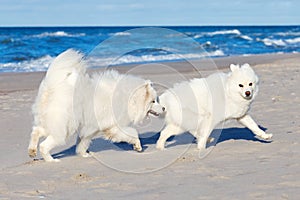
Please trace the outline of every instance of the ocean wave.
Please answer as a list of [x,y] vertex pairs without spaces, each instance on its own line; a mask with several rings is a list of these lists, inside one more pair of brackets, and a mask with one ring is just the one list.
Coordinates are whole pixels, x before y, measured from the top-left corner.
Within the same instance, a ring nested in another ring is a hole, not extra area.
[[[211,52],[207,52],[200,54],[195,53],[185,54],[179,54],[157,55],[144,55],[140,56],[130,55],[124,55],[118,59],[114,58],[109,58],[87,57],[88,61],[91,66],[89,67],[102,67],[110,65],[117,65],[128,64],[141,63],[158,62],[171,61],[188,60],[199,59],[207,57],[213,57],[224,56],[224,52],[220,50],[218,50]],[[47,55],[37,59],[17,62],[4,63],[0,63],[0,72],[27,72],[42,71],[46,71],[51,63],[55,58]]]
[[267,46],[274,46],[279,47],[286,46],[286,42],[285,44],[284,40],[280,39],[271,39],[267,38],[261,39],[257,38],[256,40],[262,42]]
[[277,39],[263,38],[265,39],[256,38],[256,41],[262,42],[267,46],[282,47],[295,44],[300,43],[300,37],[295,37],[297,38],[287,39]]
[[132,34],[128,32],[117,32],[115,33],[111,33],[110,36],[129,36]]
[[296,37],[298,38],[288,39],[285,40],[285,41],[290,44],[293,44],[300,43],[300,37]]
[[251,41],[253,40],[250,36],[244,35],[240,35],[239,37],[246,40]]
[[228,34],[241,35],[241,33],[238,29],[234,29],[232,30],[228,30],[218,31],[206,33],[206,35],[212,36],[219,35],[224,35]]
[[39,38],[48,37],[79,37],[87,35],[84,33],[80,33],[72,34],[62,31],[57,31],[55,32],[46,32],[39,34],[30,36],[33,37]]
[[203,34],[197,34],[192,37],[195,39],[197,39],[203,37]]
[[274,34],[274,35],[283,36],[300,36],[300,32],[295,32],[290,31],[286,32],[279,32]]
[[208,48],[212,46],[212,45],[211,41],[206,41],[206,42],[201,44],[201,47],[206,48]]
[[232,29],[234,30],[229,30],[219,31],[204,33],[200,33],[192,35],[193,38],[196,39],[207,36],[226,35],[236,35],[241,38],[247,40],[251,41],[253,40],[250,36],[244,35],[238,30],[236,29]]
[[178,54],[158,55],[144,55],[140,56],[130,55],[125,55],[117,59],[113,58],[102,58],[92,57],[88,58],[89,64],[90,62],[91,67],[102,67],[110,65],[116,65],[129,64],[140,63],[159,62],[170,61],[191,60],[212,57],[225,56],[224,52],[220,50],[218,50],[211,52],[207,52],[199,54],[195,53],[185,54]]
[[29,60],[17,62],[4,63],[0,63],[0,72],[28,72],[41,71],[45,71],[49,68],[48,67],[53,60],[54,58],[48,55],[47,55],[40,58],[33,60]]

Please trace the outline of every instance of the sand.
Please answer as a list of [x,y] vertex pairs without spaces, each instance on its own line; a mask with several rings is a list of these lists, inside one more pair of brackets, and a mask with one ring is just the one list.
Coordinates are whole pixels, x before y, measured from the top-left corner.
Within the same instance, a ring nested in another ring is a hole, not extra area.
[[267,55],[221,58],[214,60],[218,67],[213,66],[210,61],[195,62],[199,73],[189,63],[168,63],[137,66],[116,67],[123,72],[131,72],[153,80],[160,91],[178,81],[193,77],[202,76],[212,73],[218,69],[228,71],[225,67],[232,63],[250,62],[260,78],[260,92],[252,107],[250,112],[257,123],[275,136],[271,142],[266,142],[258,139],[247,129],[235,122],[227,122],[216,145],[210,145],[210,153],[203,158],[199,158],[194,139],[188,134],[178,136],[169,141],[165,151],[157,151],[154,146],[164,122],[160,119],[152,118],[146,120],[137,128],[144,133],[140,135],[144,149],[144,153],[137,153],[131,150],[132,147],[126,144],[113,144],[98,138],[94,139],[90,149],[94,152],[94,157],[84,158],[75,155],[75,138],[71,138],[67,145],[52,150],[54,157],[62,159],[60,163],[46,163],[42,160],[33,161],[27,154],[27,148],[29,140],[32,120],[31,107],[37,93],[38,86],[43,77],[44,73],[14,73],[0,74],[0,126],[1,130],[0,151],[0,174],[1,178],[0,187],[0,199],[25,199],[29,198],[60,199],[235,199],[298,199],[300,195],[300,147],[299,143],[300,125],[300,54],[284,54],[280,55]]

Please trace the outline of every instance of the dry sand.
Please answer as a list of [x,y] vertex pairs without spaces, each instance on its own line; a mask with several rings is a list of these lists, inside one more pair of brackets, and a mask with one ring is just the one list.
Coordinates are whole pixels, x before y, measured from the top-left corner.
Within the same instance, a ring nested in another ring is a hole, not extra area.
[[[61,158],[61,163],[46,163],[42,160],[32,161],[27,154],[27,148],[29,140],[32,120],[31,107],[37,93],[38,86],[45,73],[9,73],[0,75],[0,122],[1,134],[0,147],[1,169],[0,199],[25,199],[29,198],[60,199],[234,199],[300,199],[300,147],[299,143],[300,125],[300,54],[289,54],[287,55],[266,55],[243,57],[233,57],[214,60],[218,67],[224,67],[231,63],[239,63],[248,62],[253,65],[261,81],[259,94],[252,107],[251,114],[262,127],[266,128],[268,133],[273,133],[274,137],[272,142],[266,142],[255,138],[249,130],[234,122],[227,122],[216,146],[210,146],[211,152],[204,158],[200,159],[193,139],[188,133],[174,138],[168,143],[166,151],[160,152],[155,149],[155,143],[163,123],[161,119],[148,119],[137,128],[143,132],[148,132],[140,135],[144,149],[144,153],[135,153],[128,144],[112,144],[99,138],[94,140],[90,149],[95,152],[93,158],[82,158],[75,155],[75,138],[71,139],[67,145],[54,149],[53,153],[57,158]],[[129,71],[151,79],[159,86],[168,87],[175,82],[188,78],[212,73],[217,69],[209,61],[196,62],[200,74],[189,64],[177,63],[151,64],[154,66],[134,66],[118,67],[122,71]]]

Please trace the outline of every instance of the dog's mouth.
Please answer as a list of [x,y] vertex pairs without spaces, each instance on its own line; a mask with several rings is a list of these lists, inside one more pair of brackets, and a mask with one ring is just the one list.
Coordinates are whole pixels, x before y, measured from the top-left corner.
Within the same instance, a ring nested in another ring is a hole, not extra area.
[[252,99],[252,95],[248,95],[250,96],[243,96],[243,98],[247,100],[251,100]]
[[147,114],[151,114],[155,116],[159,116],[159,113],[156,112],[152,110],[149,110]]
[[243,98],[247,100],[251,100],[253,98],[250,96],[242,96]]

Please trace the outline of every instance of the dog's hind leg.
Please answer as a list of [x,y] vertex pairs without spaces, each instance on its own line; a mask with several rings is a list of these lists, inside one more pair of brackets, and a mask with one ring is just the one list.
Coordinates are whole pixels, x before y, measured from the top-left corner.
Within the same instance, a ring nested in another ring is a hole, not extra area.
[[44,135],[44,129],[41,127],[34,126],[31,133],[31,137],[30,142],[28,148],[28,152],[29,156],[33,158],[34,157],[37,155],[37,148],[40,137]]
[[[190,132],[198,141],[199,135],[198,131],[190,131]],[[207,144],[212,143],[215,139],[212,137],[208,137],[207,141],[206,142]]]
[[84,157],[88,157],[92,156],[87,152],[89,151],[87,151],[93,137],[91,136],[87,136],[89,137],[79,137],[77,143],[78,143],[76,147],[76,153],[81,156]]
[[57,146],[58,145],[57,143],[51,135],[49,135],[40,145],[40,150],[41,154],[45,161],[50,162],[58,162],[61,160],[57,159],[54,159],[50,154],[50,150]]
[[161,131],[160,136],[156,144],[156,148],[160,150],[164,150],[166,141],[168,138],[174,135],[178,135],[184,132],[184,130],[178,126],[173,124],[169,124]]
[[105,138],[110,140],[113,142],[126,142],[133,145],[134,150],[140,152],[142,151],[142,147],[140,142],[137,130],[131,127],[114,127],[103,131],[104,133]]
[[91,129],[87,127],[81,128],[80,135],[77,142],[76,153],[82,156],[83,157],[91,157],[91,154],[87,151],[93,137],[97,135],[99,132],[99,130]]

